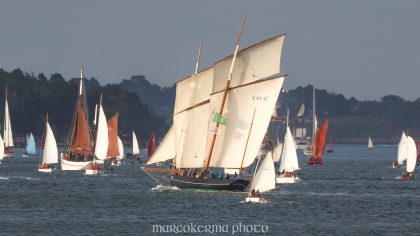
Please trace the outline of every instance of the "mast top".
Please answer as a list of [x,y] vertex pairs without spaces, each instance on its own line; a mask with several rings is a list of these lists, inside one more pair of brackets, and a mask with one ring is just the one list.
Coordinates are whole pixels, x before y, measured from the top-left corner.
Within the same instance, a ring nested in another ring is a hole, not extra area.
[[82,95],[83,81],[84,74],[83,71],[83,65],[81,66],[80,75],[80,80],[79,91],[79,95]]

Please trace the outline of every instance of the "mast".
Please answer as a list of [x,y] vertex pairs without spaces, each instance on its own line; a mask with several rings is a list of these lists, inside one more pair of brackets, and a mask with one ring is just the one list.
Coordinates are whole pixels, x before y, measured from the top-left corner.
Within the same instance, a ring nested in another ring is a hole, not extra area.
[[195,70],[195,74],[199,73],[198,72],[199,64],[201,59],[201,55],[202,41],[200,40],[198,51],[196,65]]
[[[236,58],[239,46],[239,42],[243,28],[245,21],[247,16],[245,15],[243,19],[237,39],[235,43],[234,49],[232,54],[233,54],[232,62],[230,68],[228,76],[224,90],[220,109],[218,114],[222,115],[229,87],[231,78],[232,78],[232,73]],[[205,162],[203,174],[208,170],[211,158],[213,152],[214,146],[216,140],[217,132],[215,132],[212,137],[210,145],[210,149]],[[217,121],[216,124],[215,130],[217,131],[220,125]]]
[[313,148],[313,155],[315,158],[316,146],[316,128],[315,119],[316,115],[315,106],[315,88],[313,85],[313,102],[312,106],[313,112],[313,120],[312,118],[313,124],[312,138]]

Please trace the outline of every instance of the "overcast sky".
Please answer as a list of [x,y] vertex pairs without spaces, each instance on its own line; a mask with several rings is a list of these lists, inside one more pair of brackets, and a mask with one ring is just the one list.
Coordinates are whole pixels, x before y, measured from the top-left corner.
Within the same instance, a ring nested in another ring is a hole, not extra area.
[[48,76],[53,73],[60,73],[67,79],[78,76],[80,66],[84,64],[86,77],[96,77],[101,84],[116,83],[133,75],[142,74],[153,83],[170,86],[194,71],[197,46],[201,39],[204,43],[201,68],[207,67],[231,52],[244,13],[248,16],[240,44],[241,48],[281,33],[287,33],[282,58],[281,71],[290,75],[283,86],[289,89],[310,84],[338,93],[342,93],[347,97],[354,96],[359,99],[377,99],[387,94],[395,94],[408,99],[420,98],[420,1],[362,0],[353,1],[327,0],[308,1],[290,0],[214,0],[210,1],[188,0],[152,0],[148,1],[132,0],[70,0],[43,0],[33,1],[11,0],[0,2],[0,68],[10,71],[18,67],[27,72],[44,73]]

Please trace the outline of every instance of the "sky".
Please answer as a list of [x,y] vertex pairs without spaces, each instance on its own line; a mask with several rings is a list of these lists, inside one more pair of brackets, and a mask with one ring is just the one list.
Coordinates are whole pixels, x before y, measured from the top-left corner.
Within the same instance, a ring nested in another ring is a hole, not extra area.
[[413,101],[420,97],[420,1],[400,0],[354,0],[350,1],[336,0],[194,0],[113,0],[45,0],[29,1],[17,0],[9,1],[3,0],[0,5],[0,67],[8,71],[19,67],[25,72],[44,73],[47,77],[53,73],[60,73],[67,79],[78,77],[80,66],[84,65],[86,77],[96,77],[101,84],[116,83],[133,75],[145,75],[150,82],[163,86],[171,86],[194,71],[198,43],[203,40],[201,69],[205,68],[231,53],[242,18],[246,13],[248,18],[239,44],[242,48],[281,33],[287,33],[281,58],[281,72],[289,74],[283,87],[289,89],[310,84],[329,91],[364,100],[380,99],[383,95],[394,94]]

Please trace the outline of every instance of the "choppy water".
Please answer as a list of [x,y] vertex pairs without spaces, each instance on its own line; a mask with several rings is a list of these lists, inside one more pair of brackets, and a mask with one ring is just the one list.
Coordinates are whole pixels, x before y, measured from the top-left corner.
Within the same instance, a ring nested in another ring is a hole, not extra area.
[[160,186],[140,170],[138,165],[126,163],[112,172],[99,177],[84,176],[82,172],[64,172],[58,171],[51,174],[37,172],[38,158],[23,158],[5,159],[0,166],[0,234],[25,235],[80,235],[145,235],[152,234],[154,224],[169,225],[212,225],[229,225],[229,231],[223,235],[232,235],[233,227],[248,225],[267,225],[269,235],[420,235],[420,170],[416,179],[412,181],[395,180],[405,169],[393,169],[389,167],[396,155],[396,146],[377,146],[373,151],[367,151],[365,146],[351,145],[336,145],[334,154],[326,154],[323,166],[308,166],[301,152],[299,156],[302,168],[300,184],[283,185],[274,191],[265,195],[269,203],[264,205],[241,203],[244,199],[244,193],[184,191],[169,187],[167,182]]

